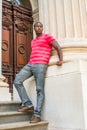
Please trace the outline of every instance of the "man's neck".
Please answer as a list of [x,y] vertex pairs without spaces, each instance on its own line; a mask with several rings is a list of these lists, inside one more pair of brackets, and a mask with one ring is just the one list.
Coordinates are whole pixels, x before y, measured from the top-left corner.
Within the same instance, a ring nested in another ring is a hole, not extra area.
[[38,37],[42,35],[42,33],[40,34],[36,34],[36,37]]

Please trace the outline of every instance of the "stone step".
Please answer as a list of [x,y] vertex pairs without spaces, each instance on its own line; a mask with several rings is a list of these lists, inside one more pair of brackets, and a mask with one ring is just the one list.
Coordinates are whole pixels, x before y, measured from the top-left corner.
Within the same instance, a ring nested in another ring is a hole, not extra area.
[[7,102],[0,102],[0,112],[15,111],[17,111],[20,106],[20,104],[22,103],[13,101],[9,101]]
[[0,130],[48,130],[48,122],[46,121],[42,121],[38,123],[32,124],[29,123],[29,121],[25,122],[22,122],[12,123],[0,125]]
[[14,111],[10,111],[12,112],[0,112],[0,124],[10,123],[22,121],[29,121],[32,115],[33,114],[29,112],[27,113]]

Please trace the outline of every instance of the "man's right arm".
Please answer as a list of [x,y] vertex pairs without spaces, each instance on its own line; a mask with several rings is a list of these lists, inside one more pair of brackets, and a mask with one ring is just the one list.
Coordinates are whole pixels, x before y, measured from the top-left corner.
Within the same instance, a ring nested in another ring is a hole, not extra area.
[[59,62],[58,60],[57,65],[61,66],[63,63],[63,54],[60,46],[57,41],[53,43],[52,42],[52,46],[57,50],[58,58],[59,56]]

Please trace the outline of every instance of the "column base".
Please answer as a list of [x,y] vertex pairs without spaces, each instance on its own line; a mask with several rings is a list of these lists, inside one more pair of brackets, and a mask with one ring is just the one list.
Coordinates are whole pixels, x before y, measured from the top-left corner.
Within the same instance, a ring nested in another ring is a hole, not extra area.
[[4,83],[5,77],[2,75],[0,75],[0,99],[1,103],[3,101],[11,101],[11,93],[9,93],[9,84],[5,82]]
[[0,75],[0,87],[9,87],[9,83],[8,85],[5,81],[4,83],[5,77],[2,75]]

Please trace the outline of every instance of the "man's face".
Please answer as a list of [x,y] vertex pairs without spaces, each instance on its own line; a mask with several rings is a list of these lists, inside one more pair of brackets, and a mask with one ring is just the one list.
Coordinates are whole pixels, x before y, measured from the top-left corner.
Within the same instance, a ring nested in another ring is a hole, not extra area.
[[34,27],[34,29],[37,35],[38,34],[42,34],[43,29],[43,25],[41,23],[37,23]]

